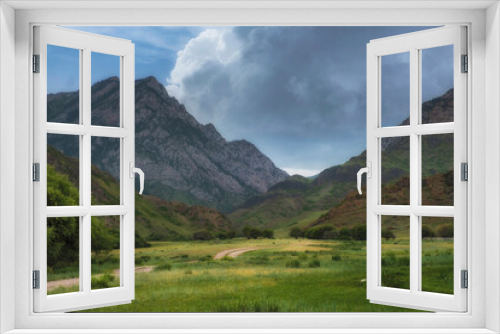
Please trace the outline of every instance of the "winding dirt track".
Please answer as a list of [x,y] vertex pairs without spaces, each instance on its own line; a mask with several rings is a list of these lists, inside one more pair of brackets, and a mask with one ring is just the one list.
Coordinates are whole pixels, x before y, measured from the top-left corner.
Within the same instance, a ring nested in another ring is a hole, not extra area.
[[235,249],[225,250],[220,252],[215,255],[214,258],[215,260],[220,259],[226,256],[233,258],[235,258],[238,256],[250,251],[253,251],[258,249],[260,248],[237,248],[239,249]]
[[[251,248],[241,248],[225,250],[221,251],[214,256],[214,260],[221,259],[226,256],[233,258],[235,258],[245,253],[256,250],[260,249],[262,248],[255,247]],[[47,282],[47,290],[52,290],[58,287],[68,287],[79,284],[79,278],[72,278],[55,281],[51,281]],[[151,272],[154,268],[153,266],[145,266],[141,267],[136,267],[135,270],[136,273],[147,273]],[[304,246],[309,245],[313,245],[316,243],[298,243],[292,245],[302,245]],[[119,269],[114,269],[114,275],[117,276],[121,275]],[[189,263],[195,263],[199,261],[190,261]]]
[[[79,278],[68,278],[70,279],[66,279],[54,281],[48,281],[47,284],[47,290],[49,291],[54,289],[58,287],[68,287],[79,284]],[[153,266],[145,266],[141,267],[136,267],[135,270],[136,273],[147,273],[151,272],[154,268]],[[114,273],[115,277],[120,275],[120,269],[116,269],[115,268]],[[94,276],[98,276],[100,275],[96,275]]]

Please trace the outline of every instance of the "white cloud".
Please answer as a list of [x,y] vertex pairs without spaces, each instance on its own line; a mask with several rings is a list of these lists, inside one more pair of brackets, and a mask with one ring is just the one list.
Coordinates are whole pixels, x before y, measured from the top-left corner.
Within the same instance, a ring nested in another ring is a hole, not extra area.
[[300,175],[306,177],[314,176],[320,173],[322,171],[320,170],[305,169],[289,168],[281,168],[284,170],[290,175]]
[[[175,97],[182,102],[186,104],[186,96],[188,93],[185,89],[184,81],[189,79],[192,74],[203,69],[208,64],[212,64],[212,66],[219,66],[224,67],[239,59],[241,44],[233,33],[231,28],[211,28],[204,31],[194,38],[189,41],[183,50],[179,51],[176,63],[168,79],[166,88],[170,95]],[[196,113],[196,109],[191,111]]]

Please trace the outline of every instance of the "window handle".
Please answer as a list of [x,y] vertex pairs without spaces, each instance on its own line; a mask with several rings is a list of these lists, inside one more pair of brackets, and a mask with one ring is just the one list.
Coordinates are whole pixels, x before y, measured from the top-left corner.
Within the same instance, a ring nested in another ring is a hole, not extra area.
[[135,175],[135,173],[139,174],[140,182],[140,189],[139,194],[142,195],[144,188],[144,172],[139,168],[134,167],[134,163],[132,160],[129,164],[130,176],[131,179],[134,179]]
[[359,194],[362,194],[361,187],[362,179],[362,175],[363,173],[367,173],[367,178],[371,178],[371,162],[367,162],[367,167],[361,168],[357,173],[357,187]]

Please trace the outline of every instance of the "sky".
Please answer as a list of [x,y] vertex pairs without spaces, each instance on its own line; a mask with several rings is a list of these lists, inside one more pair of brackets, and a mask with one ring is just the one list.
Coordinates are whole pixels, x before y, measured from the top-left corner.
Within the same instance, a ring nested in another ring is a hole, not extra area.
[[[314,175],[329,167],[339,164],[360,153],[366,148],[366,45],[371,40],[430,28],[428,27],[271,27],[69,27],[74,29],[132,40],[136,47],[136,79],[152,75],[165,85],[169,95],[176,97],[201,124],[212,123],[227,140],[245,139],[253,143],[279,167],[291,174]],[[382,126],[396,126],[409,115],[409,58],[406,53],[382,57]],[[452,46],[423,50],[422,61],[422,100],[426,101],[442,94],[453,87]],[[78,56],[55,50],[49,60],[49,93],[78,89]],[[92,54],[92,83],[96,82],[118,73],[117,57],[98,54]]]

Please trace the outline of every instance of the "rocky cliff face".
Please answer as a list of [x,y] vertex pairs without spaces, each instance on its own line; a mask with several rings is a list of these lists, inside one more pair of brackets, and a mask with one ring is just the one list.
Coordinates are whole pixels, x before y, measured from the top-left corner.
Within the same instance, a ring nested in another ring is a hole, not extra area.
[[[220,134],[212,124],[202,125],[174,98],[169,96],[165,88],[153,77],[137,80],[135,85],[136,115],[136,165],[144,170],[146,177],[145,192],[164,199],[182,201],[187,203],[204,205],[226,211],[230,211],[255,194],[266,192],[269,187],[287,178],[288,174],[275,166],[271,160],[263,154],[252,144],[244,140],[228,142]],[[92,125],[117,125],[119,112],[119,87],[117,78],[113,77],[95,84],[92,88]],[[79,102],[74,93],[60,93],[48,95],[48,106],[49,120],[54,121],[74,122],[78,115],[74,104]],[[118,178],[117,159],[117,144],[95,139],[92,149],[93,163]],[[75,150],[62,140],[49,143],[69,155],[75,156]],[[72,110],[70,115],[63,110]]]

